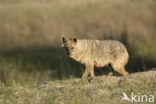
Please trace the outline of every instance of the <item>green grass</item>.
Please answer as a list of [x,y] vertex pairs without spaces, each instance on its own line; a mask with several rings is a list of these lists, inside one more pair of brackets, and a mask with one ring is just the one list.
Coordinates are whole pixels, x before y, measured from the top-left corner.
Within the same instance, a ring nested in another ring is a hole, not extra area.
[[[155,89],[156,91],[155,82],[156,82],[155,77],[156,74],[155,71],[150,71],[148,72],[141,73],[130,75],[126,82],[123,82],[123,78],[121,77],[112,77],[114,76],[107,77],[105,76],[99,77],[103,80],[95,80],[91,83],[81,83],[79,79],[71,79],[59,81],[58,80],[46,83],[31,84],[26,86],[23,86],[15,82],[12,82],[12,86],[8,87],[2,84],[0,84],[0,103],[7,104],[37,104],[58,104],[62,103],[67,104],[96,104],[94,103],[101,104],[121,104],[132,104],[129,102],[125,101],[121,101],[122,96],[122,92],[125,92],[129,97],[132,91],[135,95],[139,93],[143,95],[144,94],[151,94],[156,97]],[[148,102],[146,103],[143,104],[148,104]]]
[[34,82],[51,81],[51,80],[68,78],[73,77],[81,77],[79,76],[83,73],[79,70],[84,69],[84,66],[79,64],[79,63],[74,61],[64,54],[63,54],[61,50],[53,49],[39,49],[37,50],[32,50],[26,51],[18,50],[10,52],[5,52],[1,54],[0,60],[0,77],[1,81],[8,85],[10,82],[10,81],[14,80],[22,84],[26,84]]

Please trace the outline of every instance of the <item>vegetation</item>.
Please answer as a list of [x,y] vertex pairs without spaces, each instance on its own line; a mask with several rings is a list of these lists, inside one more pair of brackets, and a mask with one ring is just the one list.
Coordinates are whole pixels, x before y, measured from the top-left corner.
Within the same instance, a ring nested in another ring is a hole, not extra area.
[[[11,87],[8,87],[4,86],[1,82],[0,87],[0,103],[5,104],[61,104],[59,103],[68,104],[109,104],[132,104],[132,102],[125,101],[121,101],[122,97],[123,97],[122,92],[126,93],[131,100],[131,93],[133,93],[137,95],[136,99],[140,98],[138,96],[146,95],[149,97],[150,95],[155,96],[156,96],[156,91],[155,93],[156,87],[155,85],[156,81],[155,77],[156,75],[156,71],[150,71],[148,72],[142,72],[135,74],[131,74],[129,78],[124,83],[123,81],[123,77],[117,77],[111,76],[107,77],[105,76],[101,77],[97,77],[102,80],[95,80],[91,83],[84,83],[78,82],[81,80],[79,79],[74,79],[70,78],[70,80],[64,80],[58,81],[58,80],[46,83],[41,83],[33,84],[29,86],[22,86],[18,83],[17,82],[13,82]],[[150,104],[149,100],[144,99],[143,102],[139,103],[140,104]]]
[[[156,4],[156,0],[84,0],[15,0],[0,0],[0,103],[38,103],[52,103],[59,100],[56,96],[60,94],[55,90],[34,88],[26,87],[33,85],[38,82],[56,82],[61,79],[62,80],[76,78],[81,76],[84,70],[84,66],[77,62],[71,59],[62,52],[61,47],[61,36],[72,37],[76,37],[80,39],[86,38],[89,39],[114,39],[122,41],[127,47],[130,54],[130,60],[126,68],[130,73],[152,69],[151,68],[156,66],[156,46],[155,48],[156,40]],[[86,103],[90,103],[92,97],[86,96],[88,90],[80,89],[82,90],[76,90],[76,96],[71,99],[67,98],[66,103],[80,103],[77,98],[81,97],[80,101],[85,99]],[[20,92],[20,100],[16,99],[13,94],[19,89],[24,87],[23,92]],[[103,74],[108,72],[106,70],[100,71],[97,68],[97,74]],[[96,96],[104,98],[103,97],[109,100],[109,97],[103,94],[102,96]],[[69,89],[65,92],[65,94],[69,95]],[[119,89],[119,93],[122,88],[126,90],[124,86]],[[43,96],[39,96],[42,92]],[[147,79],[141,79],[145,81]],[[142,88],[146,90],[146,87]],[[43,102],[40,100],[44,99]]]

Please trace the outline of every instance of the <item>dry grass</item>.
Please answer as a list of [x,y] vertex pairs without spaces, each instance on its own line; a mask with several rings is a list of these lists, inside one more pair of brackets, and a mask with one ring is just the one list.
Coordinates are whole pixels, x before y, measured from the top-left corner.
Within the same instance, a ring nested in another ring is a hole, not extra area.
[[[130,91],[147,93],[151,90],[154,91],[155,77],[150,76],[152,72],[138,74],[130,77],[128,84],[121,86],[117,82],[122,78],[118,77],[105,78],[108,80],[96,83],[77,84],[73,79],[65,81],[54,81],[57,79],[68,79],[78,77],[80,77],[83,72],[84,66],[72,60],[63,54],[63,53],[60,49],[60,40],[62,36],[82,38],[93,39],[116,39],[124,42],[128,48],[130,55],[130,59],[129,64],[126,69],[130,72],[133,71],[140,71],[143,69],[147,69],[156,65],[156,46],[155,48],[156,40],[156,13],[156,0],[10,0],[0,0],[0,94],[0,103],[7,104],[13,103],[15,104],[19,103],[20,104],[27,103],[25,104],[50,103],[60,103],[60,101],[68,104],[83,103],[110,103],[114,104],[119,101],[123,90],[130,94]],[[32,87],[29,86],[37,82],[51,82],[48,84],[40,84],[38,87],[36,84]],[[16,93],[19,89],[23,89],[17,93]]]
[[20,1],[18,0],[14,2],[1,1],[0,8],[0,29],[1,45],[2,48],[5,43],[9,48],[14,48],[18,47],[23,48],[27,48],[32,45],[36,46],[37,45],[41,47],[47,46],[53,46],[58,45],[61,36],[64,35],[82,38],[103,39],[112,36],[119,40],[122,34],[126,30],[130,40],[131,39],[135,40],[137,38],[141,36],[143,38],[138,38],[144,41],[150,41],[153,37],[151,36],[155,34],[155,30],[153,26],[155,23],[155,1],[153,0],[148,0],[148,2],[145,0],[141,1],[135,0],[131,1],[127,0],[114,1],[110,0],[109,1],[105,0],[96,0],[98,1],[90,0],[82,0],[78,1],[70,0],[65,0],[62,2],[61,0],[45,1],[41,0],[37,1],[27,0],[29,1]]
[[60,48],[60,39],[62,36],[82,38],[93,39],[110,39],[124,40],[123,34],[129,37],[126,39],[127,45],[130,49],[130,53],[136,57],[143,57],[143,59],[152,61],[156,62],[156,57],[155,53],[156,49],[154,45],[156,38],[155,33],[156,33],[155,29],[156,17],[155,13],[156,9],[155,7],[156,3],[155,0],[141,0],[143,1],[135,0],[121,0],[117,1],[111,0],[81,0],[77,1],[73,0],[38,0],[16,0],[11,2],[5,0],[1,0],[0,7],[0,51],[16,50],[21,49],[27,50],[39,48],[51,47]]
[[[8,72],[10,68],[7,65],[11,63],[16,66],[21,66],[19,70],[35,70],[42,69],[50,70],[54,71],[57,77],[63,74],[68,75],[76,72],[71,70],[80,70],[80,63],[73,64],[73,61],[69,61],[67,57],[60,51],[60,39],[62,36],[92,39],[115,39],[123,41],[127,45],[130,56],[130,64],[128,69],[130,72],[130,67],[134,71],[142,69],[142,68],[147,69],[148,67],[152,67],[156,65],[156,57],[155,53],[156,49],[155,46],[156,42],[155,29],[156,17],[155,13],[156,9],[155,7],[156,3],[155,0],[141,0],[143,1],[135,0],[120,0],[116,1],[112,0],[81,0],[77,1],[73,0],[21,0],[15,0],[10,2],[9,0],[0,0],[0,60],[1,58],[0,64],[2,63],[8,67],[4,68],[0,69],[3,71]],[[20,76],[21,72],[18,72],[19,76]],[[19,68],[14,68],[17,70]]]
[[[7,104],[18,104],[16,103],[23,104],[50,104],[80,104],[110,104],[131,104],[130,102],[126,101],[121,101],[122,96],[123,97],[122,93],[125,92],[129,97],[132,91],[136,96],[139,92],[141,94],[139,95],[147,94],[145,95],[151,94],[156,97],[155,89],[156,91],[156,85],[155,87],[156,79],[156,71],[152,70],[154,71],[143,72],[130,75],[126,82],[123,81],[123,77],[108,76],[110,77],[102,76],[99,78],[103,80],[96,80],[91,83],[84,83],[78,82],[81,80],[79,79],[72,79],[68,80],[56,81],[44,83],[38,83],[33,85],[27,86],[22,86],[15,82],[14,82],[12,87],[4,87],[6,86],[0,84],[0,93],[1,91],[0,99],[0,103]],[[149,104],[148,102],[146,103],[144,99],[144,104]]]

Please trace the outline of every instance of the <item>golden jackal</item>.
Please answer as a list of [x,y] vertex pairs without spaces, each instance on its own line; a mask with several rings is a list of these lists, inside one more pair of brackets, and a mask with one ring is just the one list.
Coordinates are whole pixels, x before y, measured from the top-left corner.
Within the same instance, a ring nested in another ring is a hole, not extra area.
[[95,78],[94,71],[94,66],[99,67],[103,67],[106,65],[111,64],[111,65],[115,71],[119,72],[121,74],[126,77],[128,76],[128,72],[125,71],[125,65],[126,65],[128,61],[129,55],[127,51],[125,46],[120,42],[115,40],[79,40],[75,38],[73,39],[67,39],[63,37],[62,39],[63,43],[62,46],[67,54],[68,55],[72,58],[86,65],[86,69],[82,77],[82,79],[84,79],[88,76],[89,72],[92,78]]

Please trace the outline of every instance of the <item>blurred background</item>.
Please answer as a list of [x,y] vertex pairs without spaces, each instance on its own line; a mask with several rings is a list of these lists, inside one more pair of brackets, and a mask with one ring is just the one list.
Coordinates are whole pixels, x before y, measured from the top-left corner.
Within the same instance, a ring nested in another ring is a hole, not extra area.
[[[45,82],[57,79],[65,79],[70,78],[81,77],[85,67],[81,64],[73,60],[64,54],[61,48],[61,36],[71,37],[75,37],[79,39],[97,39],[101,40],[106,39],[113,39],[122,41],[126,46],[130,55],[130,59],[128,64],[127,64],[126,68],[130,73],[149,70],[151,68],[156,66],[156,1],[154,0],[0,0],[0,83],[10,85],[10,82],[16,82],[20,84],[27,84],[35,82]],[[106,68],[107,70],[96,69],[98,73],[102,74],[110,68]]]

